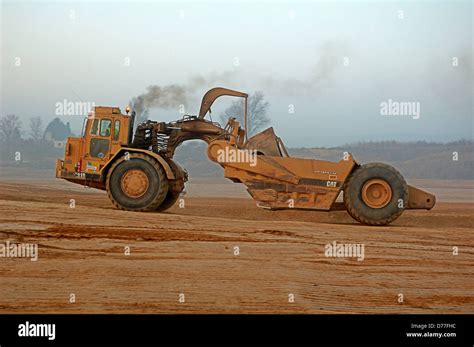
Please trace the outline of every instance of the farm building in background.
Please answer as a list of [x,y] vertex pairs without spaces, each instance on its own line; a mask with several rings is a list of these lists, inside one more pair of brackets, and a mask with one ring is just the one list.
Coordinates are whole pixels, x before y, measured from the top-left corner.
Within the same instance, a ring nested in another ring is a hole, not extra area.
[[45,130],[44,135],[44,139],[48,142],[52,144],[56,148],[63,148],[65,145],[68,137],[73,135],[71,131],[69,122],[64,123],[58,118],[54,118],[48,125]]

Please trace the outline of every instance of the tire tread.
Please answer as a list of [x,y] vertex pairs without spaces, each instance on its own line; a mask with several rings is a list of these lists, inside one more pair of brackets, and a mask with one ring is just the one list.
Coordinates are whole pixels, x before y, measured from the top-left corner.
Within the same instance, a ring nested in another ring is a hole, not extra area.
[[[165,174],[164,170],[157,160],[146,154],[142,153],[130,153],[130,159],[135,158],[143,160],[147,162],[152,165],[158,174],[160,187],[159,188],[159,192],[151,204],[146,207],[138,209],[133,209],[133,211],[144,212],[153,211],[157,210],[162,203],[165,199],[168,192],[168,181]],[[110,179],[113,172],[116,167],[126,160],[122,158],[113,163],[108,172],[106,180],[106,188],[109,199],[110,199],[115,207],[122,210],[132,210],[125,207],[118,203],[114,198],[111,192],[112,188],[110,186]]]
[[[351,174],[346,181],[344,185],[344,189],[343,200],[348,213],[354,219],[359,222],[363,224],[375,226],[379,226],[386,225],[392,222],[398,218],[403,212],[405,208],[400,208],[397,213],[393,214],[389,217],[384,219],[378,220],[368,218],[363,216],[354,205],[353,201],[350,199],[349,194],[344,193],[351,187],[353,181],[359,174],[363,174],[362,170],[366,171],[375,168],[390,168],[391,170],[401,182],[404,182],[403,187],[403,196],[408,197],[408,186],[400,172],[394,168],[386,164],[376,162],[363,165],[356,168]],[[408,201],[404,201],[405,207]]]

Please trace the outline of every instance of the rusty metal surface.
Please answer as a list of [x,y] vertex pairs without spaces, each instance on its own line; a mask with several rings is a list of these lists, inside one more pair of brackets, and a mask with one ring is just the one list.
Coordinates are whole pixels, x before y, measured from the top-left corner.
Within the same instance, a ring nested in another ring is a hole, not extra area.
[[278,143],[277,137],[274,132],[273,127],[271,127],[251,137],[248,141],[244,146],[245,149],[258,151],[258,152],[268,156],[284,156],[280,150]]
[[407,209],[425,209],[429,210],[433,208],[436,202],[436,197],[432,194],[415,187],[409,185],[409,199]]
[[[303,209],[330,210],[341,190],[344,183],[356,164],[351,156],[338,162],[332,162],[308,159],[292,158],[277,156],[258,155],[255,162],[219,162],[217,153],[230,147],[227,141],[219,140],[210,143],[208,149],[209,158],[224,167],[224,176],[235,182],[241,182],[247,186],[249,194],[256,200],[259,207],[274,209]],[[265,140],[272,137],[273,129],[270,133],[262,138]]]
[[241,92],[225,88],[218,87],[210,90],[204,95],[202,100],[198,118],[203,119],[209,110],[213,103],[218,97],[226,95],[229,96],[233,96],[247,98],[248,94]]

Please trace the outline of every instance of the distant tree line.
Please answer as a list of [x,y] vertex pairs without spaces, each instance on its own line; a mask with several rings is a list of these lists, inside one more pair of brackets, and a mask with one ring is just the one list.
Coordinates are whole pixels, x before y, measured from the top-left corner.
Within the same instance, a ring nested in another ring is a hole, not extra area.
[[38,168],[54,168],[54,164],[55,158],[59,158],[63,154],[63,149],[55,148],[43,138],[44,129],[41,117],[30,117],[25,128],[23,123],[19,117],[14,114],[4,116],[0,117],[0,158],[2,165],[9,164],[19,165],[27,163]]
[[[21,140],[23,137],[22,135],[23,125],[20,119],[17,115],[11,114],[12,115],[7,115],[0,118],[0,141],[4,143],[9,143]],[[43,123],[41,117],[31,117],[29,120],[29,126],[28,124],[29,132],[27,138],[37,142],[43,140]]]

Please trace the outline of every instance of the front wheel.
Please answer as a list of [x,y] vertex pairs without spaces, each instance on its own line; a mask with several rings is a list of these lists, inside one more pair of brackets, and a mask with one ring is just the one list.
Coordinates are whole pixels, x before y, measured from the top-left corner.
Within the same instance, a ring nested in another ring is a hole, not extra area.
[[385,225],[390,223],[399,217],[403,212],[408,202],[408,186],[402,175],[392,166],[382,163],[372,163],[361,166],[352,172],[344,186],[344,204],[349,214],[356,220],[364,224],[371,225]]
[[140,153],[131,153],[129,160],[121,159],[112,165],[107,176],[106,187],[109,197],[115,206],[123,210],[144,211],[152,211],[159,207],[165,199],[169,188],[169,184],[163,169],[159,163],[153,158],[147,155]]

